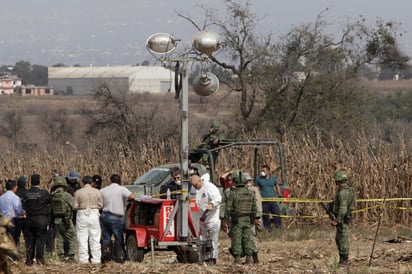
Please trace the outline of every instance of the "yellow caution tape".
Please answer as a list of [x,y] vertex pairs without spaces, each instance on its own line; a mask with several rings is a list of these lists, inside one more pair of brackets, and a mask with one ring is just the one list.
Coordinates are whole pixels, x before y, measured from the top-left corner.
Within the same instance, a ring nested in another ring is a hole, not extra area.
[[[358,209],[351,211],[355,214],[378,208],[386,208],[402,210],[412,210],[412,208],[404,207],[390,206],[386,205],[386,202],[403,201],[411,201],[412,198],[388,198],[384,199],[380,198],[373,198],[369,199],[356,199],[356,203],[369,202],[376,202],[375,205]],[[332,200],[314,199],[298,198],[262,198],[262,202],[271,202],[294,203],[320,203],[322,202],[329,203],[334,201]],[[279,215],[268,213],[261,213],[261,215],[278,216],[281,218],[299,218],[303,219],[320,218],[330,218],[327,214],[319,216],[314,215],[310,216],[300,216],[292,215],[294,216],[286,215]],[[188,194],[188,191],[179,190],[170,192],[172,194]],[[162,194],[155,194],[150,196],[155,197],[166,198],[166,193]]]
[[[274,202],[295,203],[317,203],[324,202],[329,203],[333,201],[333,200],[312,199],[302,198],[262,198],[263,203],[264,202]],[[369,199],[356,199],[356,202],[384,202],[403,201],[412,201],[412,198],[388,198],[384,199],[378,198],[373,198]]]
[[[412,210],[412,208],[408,207],[390,206],[387,205],[386,202],[401,201],[408,201],[412,200],[412,198],[390,198],[386,199],[357,199],[357,202],[376,202],[375,205],[358,209],[352,211],[353,214],[355,214],[368,211],[369,210],[380,208],[396,209],[401,210]],[[261,200],[265,202],[269,201],[299,203],[315,203],[324,202],[328,203],[333,201],[331,200],[305,199],[299,198],[265,198]],[[268,213],[262,213],[262,215],[278,216],[282,218],[299,218],[303,219],[316,218],[330,218],[327,214],[320,216],[299,216],[279,215]]]

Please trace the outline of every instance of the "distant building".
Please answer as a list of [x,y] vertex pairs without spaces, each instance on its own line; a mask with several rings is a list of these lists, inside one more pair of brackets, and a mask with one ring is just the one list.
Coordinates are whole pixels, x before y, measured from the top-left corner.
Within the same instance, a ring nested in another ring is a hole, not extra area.
[[163,93],[168,91],[173,88],[174,72],[166,68],[158,66],[107,66],[103,67],[48,67],[48,82],[49,86],[53,86],[56,94],[83,95],[92,95],[99,86],[105,84],[114,91],[134,93]]
[[14,93],[14,90],[22,85],[22,82],[20,78],[14,75],[6,74],[2,75],[0,75],[0,94],[4,94],[9,95]]
[[17,94],[23,96],[44,96],[53,95],[54,93],[54,89],[51,87],[45,87],[30,85],[28,86],[22,86],[18,88],[17,89]]

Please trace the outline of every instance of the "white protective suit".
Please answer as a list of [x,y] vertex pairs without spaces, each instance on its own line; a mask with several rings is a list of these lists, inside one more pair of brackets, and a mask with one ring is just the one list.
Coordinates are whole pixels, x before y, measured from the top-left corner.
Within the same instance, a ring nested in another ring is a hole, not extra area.
[[76,217],[76,228],[77,236],[79,247],[79,263],[84,264],[89,263],[89,259],[88,244],[89,242],[91,255],[91,263],[97,263],[97,264],[101,262],[101,246],[100,242],[101,238],[100,215],[98,209],[88,209],[82,210],[78,210]]
[[209,204],[213,204],[213,209],[209,210],[206,214],[205,220],[200,222],[201,238],[204,239],[212,239],[213,251],[212,258],[217,260],[218,254],[218,237],[220,229],[220,220],[219,216],[220,206],[222,198],[221,194],[219,190],[214,184],[207,181],[203,181],[202,186],[197,192],[196,199],[197,205],[199,209],[201,217],[207,209]]

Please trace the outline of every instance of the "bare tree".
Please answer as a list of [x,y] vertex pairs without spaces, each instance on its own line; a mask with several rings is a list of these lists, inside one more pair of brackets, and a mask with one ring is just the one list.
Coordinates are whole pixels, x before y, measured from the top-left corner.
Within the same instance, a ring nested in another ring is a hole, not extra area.
[[265,101],[258,113],[258,117],[265,117],[266,124],[271,124],[281,135],[289,128],[299,128],[306,132],[316,129],[333,130],[339,134],[347,135],[352,131],[357,131],[371,122],[369,112],[371,107],[367,93],[363,88],[357,85],[358,72],[365,64],[376,63],[382,64],[389,63],[395,63],[402,64],[408,60],[399,50],[396,46],[396,24],[379,22],[376,29],[366,27],[363,20],[348,24],[343,29],[340,37],[325,34],[325,28],[326,24],[321,13],[315,22],[296,27],[289,32],[277,46],[277,54],[253,67],[254,78],[258,79],[259,88],[265,92]]
[[[249,1],[244,6],[233,0],[227,0],[227,17],[220,18],[216,10],[205,8],[205,21],[201,25],[189,16],[179,13],[177,14],[192,24],[196,29],[217,28],[221,35],[222,43],[222,50],[209,58],[215,63],[223,68],[232,72],[233,77],[226,82],[232,90],[240,93],[240,111],[242,122],[247,130],[255,130],[268,125],[275,129],[280,134],[284,134],[286,129],[295,127],[306,130],[318,126],[328,127],[334,123],[346,120],[356,121],[361,111],[349,112],[363,105],[365,99],[360,96],[354,80],[360,68],[369,63],[386,63],[403,64],[409,59],[399,52],[396,42],[398,24],[394,23],[378,21],[376,28],[367,27],[363,18],[355,22],[348,22],[342,29],[340,35],[327,35],[324,27],[328,24],[322,19],[326,10],[321,12],[314,23],[304,24],[293,29],[278,42],[273,44],[271,35],[258,36],[256,30],[259,19],[251,12]],[[341,119],[327,119],[327,116]]]
[[0,126],[0,135],[5,137],[8,139],[16,146],[20,143],[18,139],[22,137],[23,129],[23,121],[21,115],[19,114],[15,111],[9,111],[7,112],[6,112],[2,119],[3,122]]
[[63,144],[71,138],[73,134],[74,128],[73,122],[69,119],[66,110],[59,110],[52,113],[47,112],[40,117],[41,121],[40,122],[41,127],[47,136],[47,139],[55,144]]
[[165,109],[160,111],[156,105],[146,104],[145,95],[129,94],[128,90],[112,88],[108,83],[103,83],[95,89],[94,97],[98,103],[97,108],[84,110],[83,114],[87,119],[87,125],[86,134],[98,141],[100,140],[110,144],[114,147],[121,147],[126,154],[132,151],[138,152],[140,145],[145,143],[150,139],[158,138],[160,135],[164,138],[176,137],[178,126],[178,119],[171,119],[170,110]]
[[247,127],[249,125],[248,120],[255,106],[258,90],[253,87],[256,83],[250,74],[250,68],[252,64],[258,62],[260,58],[270,58],[271,36],[258,37],[254,34],[259,20],[250,10],[250,4],[248,3],[243,7],[234,1],[226,1],[227,9],[227,15],[223,19],[218,17],[215,10],[209,9],[205,9],[206,20],[202,26],[188,16],[178,13],[179,16],[184,18],[194,25],[199,30],[211,27],[218,28],[221,35],[222,43],[222,49],[218,55],[210,57],[212,61],[226,70],[230,70],[233,76],[231,81],[225,81],[224,83],[229,86],[232,91],[240,92],[240,111],[242,119]]

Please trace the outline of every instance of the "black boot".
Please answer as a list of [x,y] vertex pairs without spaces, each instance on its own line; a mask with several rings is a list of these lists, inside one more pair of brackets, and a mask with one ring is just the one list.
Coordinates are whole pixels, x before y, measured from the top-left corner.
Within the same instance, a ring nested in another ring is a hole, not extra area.
[[258,263],[259,263],[258,255],[257,252],[253,252],[252,255],[253,259],[253,263],[257,264]]
[[348,254],[339,254],[340,259],[339,260],[339,266],[346,266],[348,263]]

